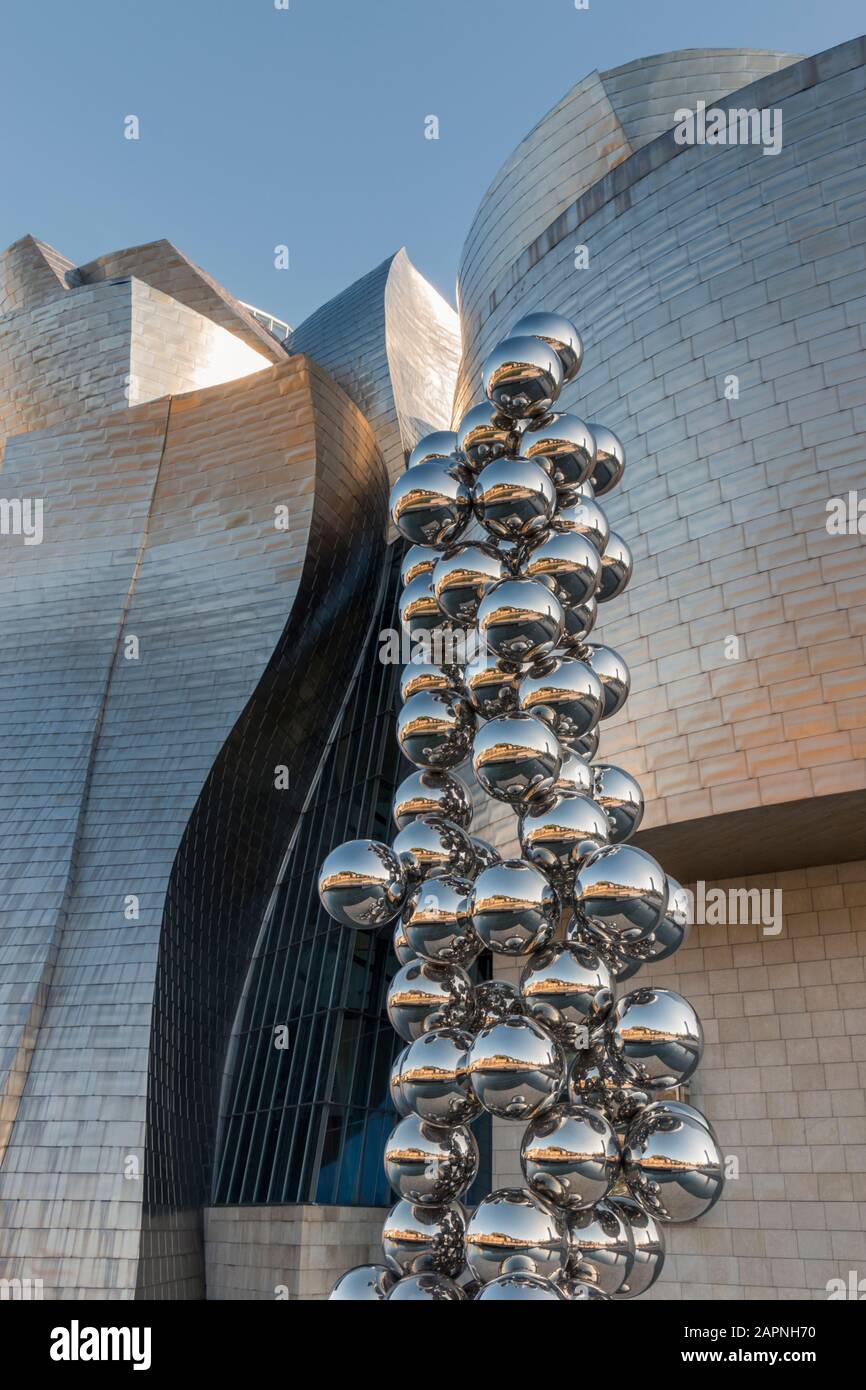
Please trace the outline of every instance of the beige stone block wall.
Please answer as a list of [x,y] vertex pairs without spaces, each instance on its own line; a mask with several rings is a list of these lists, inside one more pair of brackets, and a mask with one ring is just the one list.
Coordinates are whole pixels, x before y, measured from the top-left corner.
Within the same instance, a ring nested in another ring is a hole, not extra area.
[[384,1208],[302,1205],[209,1208],[205,1212],[206,1297],[210,1300],[323,1300],[339,1275],[355,1265],[381,1261],[381,1231],[388,1210]]

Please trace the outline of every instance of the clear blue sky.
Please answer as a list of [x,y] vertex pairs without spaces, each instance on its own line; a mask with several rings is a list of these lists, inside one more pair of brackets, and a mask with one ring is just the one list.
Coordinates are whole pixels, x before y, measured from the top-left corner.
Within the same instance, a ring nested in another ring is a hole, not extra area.
[[[503,159],[538,119],[584,74],[652,53],[683,47],[744,46],[775,48],[813,54],[866,30],[862,0],[724,0],[590,0],[589,11],[576,12],[573,0],[291,0],[287,12],[261,0],[5,0],[2,19],[3,71],[0,93],[3,139],[0,246],[30,230],[78,263],[123,246],[167,236],[237,295],[297,324],[310,310],[404,244],[420,269],[452,302],[459,250],[481,195]],[[123,120],[129,113],[140,117],[140,141],[123,139]],[[423,119],[433,113],[441,121],[439,142],[423,139]],[[289,245],[291,269],[274,269],[273,247]]]

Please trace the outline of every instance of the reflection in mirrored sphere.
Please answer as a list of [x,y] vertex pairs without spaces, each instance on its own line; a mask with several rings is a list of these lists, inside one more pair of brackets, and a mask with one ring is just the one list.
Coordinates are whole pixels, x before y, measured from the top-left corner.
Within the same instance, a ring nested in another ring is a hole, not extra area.
[[486,719],[517,710],[517,687],[520,676],[520,668],[516,664],[502,661],[491,651],[485,649],[469,659],[465,669],[465,684],[469,700],[478,713]]
[[469,910],[476,936],[493,952],[505,955],[525,955],[544,946],[551,940],[559,921],[560,901],[555,889],[543,873],[523,859],[503,861],[481,871],[475,881],[469,900]]
[[581,796],[558,798],[554,796],[539,803],[532,801],[520,817],[519,834],[524,857],[545,873],[564,899],[571,895],[577,870],[587,855],[607,843],[608,823],[603,811],[594,801]]
[[574,905],[576,910],[586,916],[608,936],[619,939],[624,944],[648,936],[659,924],[667,908],[667,881],[664,872],[652,856],[632,844],[616,844],[596,850],[584,860],[576,876],[574,890]]
[[622,1196],[608,1199],[609,1204],[630,1227],[634,1248],[634,1261],[625,1282],[612,1297],[616,1300],[624,1300],[639,1297],[655,1283],[663,1269],[665,1253],[663,1233],[654,1219],[632,1198]]
[[430,1273],[407,1276],[394,1283],[387,1296],[388,1301],[464,1301],[466,1296],[462,1289],[453,1281],[440,1274]]
[[623,445],[613,431],[598,422],[590,422],[589,427],[596,442],[596,456],[592,479],[592,483],[597,495],[601,496],[612,490],[621,479],[625,466],[625,454]]
[[587,1107],[558,1104],[544,1111],[530,1122],[523,1139],[521,1150],[521,1162],[527,1187],[540,1197],[563,1209],[571,1211],[590,1206],[604,1198],[618,1176],[621,1160],[619,1144],[612,1126],[601,1113]]
[[598,954],[587,947],[576,943],[556,943],[532,954],[523,971],[520,980],[520,990],[529,1014],[544,1026],[565,1048],[572,1050],[579,1047],[586,1031],[596,1029],[609,1013],[613,1004],[610,973]]
[[597,644],[588,644],[584,658],[599,678],[604,692],[604,706],[601,718],[606,719],[619,711],[625,703],[630,689],[631,679],[628,667],[621,655],[611,648]]
[[462,671],[455,667],[444,668],[428,662],[412,660],[403,669],[400,680],[400,698],[404,703],[414,695],[441,692],[448,694],[462,694]]
[[401,583],[404,587],[419,575],[424,573],[431,574],[434,566],[439,557],[440,551],[432,547],[412,545],[407,548],[401,564]]
[[561,1092],[565,1077],[565,1060],[560,1046],[550,1034],[531,1018],[511,1017],[478,1032],[469,1054],[469,1069],[472,1088],[485,1110],[503,1119],[528,1120],[554,1102]]
[[392,947],[399,963],[404,964],[418,957],[411,947],[406,938],[402,919],[398,919],[394,927],[392,941]]
[[328,855],[319,873],[318,888],[321,903],[327,913],[344,926],[373,930],[392,921],[401,909],[407,890],[406,874],[398,856],[388,846],[373,840],[353,840],[337,847]]
[[498,851],[483,838],[475,836],[470,836],[470,842],[475,855],[475,877],[482,869],[491,867],[496,864],[501,862],[501,857]]
[[468,975],[457,966],[440,966],[419,960],[409,962],[400,968],[388,988],[386,1006],[391,1025],[405,1043],[410,1043],[432,1028],[452,1027],[471,1029],[474,1022],[472,1011],[472,987]]
[[594,671],[584,662],[571,657],[552,658],[538,663],[523,676],[518,687],[518,697],[521,710],[542,720],[549,725],[563,744],[570,746],[599,723],[604,705],[604,696],[601,684]]
[[483,1284],[507,1274],[534,1274],[546,1279],[564,1268],[569,1253],[564,1219],[555,1209],[526,1190],[501,1188],[493,1191],[479,1203],[466,1226],[466,1259],[472,1273]]
[[565,1273],[553,1279],[554,1286],[559,1289],[565,1299],[569,1301],[591,1301],[595,1300],[610,1301],[611,1296],[605,1293],[598,1287],[581,1280],[573,1279]]
[[598,616],[597,600],[593,596],[582,605],[565,609],[565,622],[560,644],[563,653],[568,654],[574,653],[580,655],[584,642],[594,627]]
[[470,916],[468,899],[472,889],[472,881],[455,875],[430,875],[411,889],[404,908],[402,919],[408,945],[417,957],[439,964],[454,964],[467,968],[475,962],[484,945],[475,934]]
[[618,1060],[614,1060],[602,1042],[594,1042],[588,1050],[577,1053],[571,1066],[569,1077],[569,1097],[572,1103],[585,1105],[602,1112],[615,1128],[630,1122],[645,1108],[652,1097],[647,1087],[639,1085],[636,1073]]
[[430,1123],[448,1126],[470,1122],[481,1112],[481,1107],[471,1088],[468,1066],[468,1053],[473,1041],[472,1035],[452,1027],[427,1032],[410,1045],[403,1059],[400,1077],[401,1092],[411,1111]]
[[610,1296],[615,1295],[626,1283],[634,1262],[634,1243],[630,1225],[612,1204],[602,1200],[589,1207],[570,1212],[568,1222],[569,1248],[568,1271],[569,1276],[594,1285]]
[[385,1221],[382,1240],[383,1252],[388,1266],[399,1276],[427,1273],[437,1273],[455,1279],[465,1267],[465,1218],[461,1205],[455,1202],[442,1206],[414,1204],[401,1199],[394,1205]]
[[394,1275],[387,1266],[379,1264],[357,1266],[347,1271],[338,1278],[329,1295],[329,1301],[384,1301],[395,1282]]
[[537,310],[524,316],[512,327],[509,337],[513,338],[528,335],[540,338],[556,351],[562,367],[564,384],[572,381],[580,369],[583,358],[583,348],[580,335],[575,325],[562,315]]
[[690,1003],[674,991],[644,987],[623,996],[617,1003],[609,1019],[610,1047],[614,1055],[634,1068],[642,1084],[653,1090],[668,1089],[686,1082],[699,1065],[703,1047],[703,1032],[697,1015]]
[[516,1273],[501,1276],[480,1287],[473,1301],[562,1301],[563,1296],[555,1285],[550,1281],[535,1275]]
[[420,816],[438,815],[467,831],[472,821],[472,805],[467,788],[462,780],[454,774],[423,769],[412,773],[401,783],[394,797],[393,814],[395,822],[399,829],[403,829]]
[[611,764],[601,763],[595,765],[592,770],[593,797],[606,813],[610,822],[610,839],[612,843],[622,842],[630,838],[640,825],[644,810],[644,798],[640,786],[634,777],[622,769]]
[[650,936],[629,946],[629,952],[642,962],[658,962],[674,954],[687,939],[690,931],[693,910],[690,894],[668,874],[668,904],[663,918]]
[[393,1107],[401,1118],[412,1112],[402,1089],[402,1068],[409,1049],[408,1045],[400,1051],[392,1064],[389,1076],[389,1096]]
[[483,527],[494,540],[526,541],[544,536],[548,532],[556,507],[556,491],[547,473],[537,463],[516,457],[503,456],[486,465],[478,475],[472,490],[472,504],[474,512]]
[[552,522],[553,529],[557,531],[576,534],[585,538],[595,549],[601,558],[604,553],[608,542],[610,531],[609,521],[603,509],[585,486],[574,500],[559,508]]
[[529,804],[532,799],[549,795],[552,791],[562,766],[564,749],[548,724],[530,715],[519,712],[493,718],[480,728],[474,738],[472,750],[472,766],[477,780],[488,795],[516,806]]
[[521,335],[510,337],[497,345],[484,361],[482,375],[484,393],[497,410],[511,418],[527,419],[547,415],[558,397],[563,383],[563,370],[558,354],[545,342],[535,337]]
[[602,560],[597,550],[586,537],[576,532],[554,530],[530,550],[520,565],[520,576],[548,583],[565,609],[578,608],[594,597],[600,574]]
[[488,981],[482,981],[474,986],[473,1000],[478,1030],[488,1027],[507,1018],[527,1015],[526,1006],[518,987],[510,982],[493,979]]
[[432,576],[432,589],[438,609],[449,618],[466,626],[474,623],[479,605],[486,591],[506,575],[505,564],[492,547],[476,544],[466,544],[446,551],[438,561]]
[[628,1131],[624,1148],[623,1171],[631,1194],[643,1208],[660,1221],[683,1222],[696,1220],[707,1212],[721,1196],[724,1183],[723,1157],[710,1131],[702,1124],[688,1116],[660,1111],[646,1118],[639,1116]]
[[475,859],[470,840],[466,832],[440,815],[426,815],[417,817],[400,831],[393,842],[393,851],[399,860],[406,879],[411,882],[430,876],[452,873],[460,877],[472,877],[475,869]]
[[591,769],[588,762],[572,750],[571,746],[565,745],[565,756],[557,779],[553,789],[553,794],[559,796],[584,796],[597,801],[593,793],[593,787]]
[[548,586],[538,580],[520,578],[503,580],[487,591],[478,609],[479,634],[490,650],[502,660],[524,665],[541,659],[549,654],[558,643],[563,630],[564,612],[562,605]]
[[406,468],[412,468],[435,459],[450,458],[457,453],[458,445],[458,440],[455,432],[447,431],[434,431],[422,437],[410,452]]
[[402,626],[413,639],[441,628],[446,621],[435,597],[432,584],[432,576],[423,572],[410,582],[402,592],[399,602],[399,615]]
[[459,449],[473,470],[478,471],[494,459],[511,452],[515,439],[513,432],[513,422],[499,413],[489,401],[484,401],[470,409],[463,418],[457,432]]
[[469,751],[477,722],[475,713],[468,701],[453,693],[436,690],[412,695],[397,715],[397,735],[401,750],[406,758],[417,766],[433,770],[452,769],[464,761]]
[[422,463],[400,475],[392,486],[390,497],[390,512],[393,523],[405,538],[414,544],[428,546],[445,546],[456,540],[465,528],[471,516],[471,495],[456,466],[445,460]]
[[519,449],[520,456],[528,459],[545,458],[552,464],[552,479],[561,504],[574,500],[581,485],[589,480],[595,464],[595,443],[593,435],[585,423],[573,414],[550,414],[535,428],[526,431],[521,437]]
[[399,1197],[413,1204],[440,1206],[447,1205],[469,1187],[478,1173],[479,1157],[477,1144],[470,1130],[465,1126],[446,1127],[433,1125],[412,1114],[398,1122],[386,1143],[384,1157],[385,1173],[389,1183]]
[[611,531],[602,559],[598,588],[596,595],[598,602],[606,602],[618,597],[627,587],[633,572],[633,557],[630,548],[622,537]]

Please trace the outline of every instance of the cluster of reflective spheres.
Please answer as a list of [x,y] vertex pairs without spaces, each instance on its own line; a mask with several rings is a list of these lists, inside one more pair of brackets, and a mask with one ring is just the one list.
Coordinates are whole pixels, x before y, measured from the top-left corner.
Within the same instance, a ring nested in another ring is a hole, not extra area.
[[[699,1112],[668,1094],[689,1079],[701,1059],[702,1025],[685,998],[654,986],[616,993],[645,963],[662,960],[679,948],[689,932],[690,899],[649,854],[629,843],[645,809],[640,786],[627,770],[595,759],[601,722],[620,711],[630,690],[629,668],[616,650],[587,641],[600,604],[621,594],[632,574],[632,556],[596,501],[620,480],[626,459],[613,432],[552,409],[562,389],[579,371],[584,351],[575,326],[555,314],[530,314],[483,364],[484,402],[470,410],[456,431],[431,434],[416,446],[390,497],[392,522],[411,544],[404,559],[401,621],[410,634],[473,634],[461,663],[410,662],[403,674],[396,736],[414,770],[396,790],[392,844],[360,839],[334,849],[320,870],[319,897],[332,918],[365,931],[391,924],[399,967],[387,994],[388,1017],[404,1044],[391,1073],[391,1099],[400,1118],[386,1145],[383,1165],[397,1199],[383,1233],[384,1263],[348,1271],[330,1294],[338,1300],[564,1300],[637,1297],[657,1279],[664,1261],[663,1223],[694,1220],[714,1205],[723,1188],[723,1161],[710,1125]],[[463,1201],[479,1170],[479,1150],[470,1125],[483,1114],[521,1122],[523,1188],[495,1190],[470,1211]],[[482,790],[514,809],[522,858],[506,859],[471,833],[472,797],[456,770],[465,764]],[[483,954],[521,958],[519,984],[475,978]]]

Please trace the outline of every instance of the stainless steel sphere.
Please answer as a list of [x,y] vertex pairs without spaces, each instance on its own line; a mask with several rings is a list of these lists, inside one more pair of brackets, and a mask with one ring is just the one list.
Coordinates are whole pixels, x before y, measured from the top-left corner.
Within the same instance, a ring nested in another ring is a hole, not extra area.
[[521,1163],[527,1187],[538,1196],[569,1212],[588,1207],[605,1198],[619,1173],[621,1162],[619,1142],[612,1126],[601,1113],[588,1107],[558,1104],[533,1119],[527,1128],[521,1147]]
[[501,1276],[480,1287],[473,1301],[563,1301],[564,1296],[551,1281],[532,1274],[515,1273]]
[[421,1274],[408,1276],[394,1283],[387,1296],[388,1301],[466,1301],[466,1294],[455,1282],[442,1275],[430,1272]]
[[570,1277],[594,1285],[610,1296],[619,1292],[627,1281],[634,1263],[634,1242],[630,1225],[611,1203],[601,1200],[592,1206],[569,1213],[568,1226],[569,1246],[568,1273]]
[[564,754],[563,747],[548,724],[528,714],[516,713],[492,718],[478,730],[473,742],[472,765],[477,780],[488,795],[516,806],[525,806],[535,797],[549,796],[561,771]]
[[499,343],[483,362],[482,375],[484,393],[497,410],[512,419],[528,419],[542,417],[551,410],[560,393],[564,379],[561,361],[556,351],[540,338],[525,335],[510,337]]
[[570,747],[600,721],[604,704],[604,692],[596,673],[584,662],[572,657],[560,657],[540,662],[523,676],[518,687],[518,696],[521,712],[535,716],[548,724],[562,743]]
[[506,568],[501,558],[491,547],[475,544],[468,544],[446,551],[438,561],[432,575],[432,588],[440,613],[440,623],[443,613],[448,618],[465,625],[474,623],[480,601],[491,586],[506,576]]
[[612,843],[620,843],[630,838],[640,825],[644,811],[644,797],[639,784],[633,776],[612,764],[600,763],[592,768],[592,795],[605,812],[610,822],[610,839]]
[[409,1050],[409,1045],[406,1045],[397,1056],[392,1064],[389,1076],[389,1096],[393,1107],[402,1119],[412,1112],[402,1089],[402,1071],[404,1062]]
[[596,597],[591,597],[585,604],[565,609],[565,620],[563,634],[560,643],[562,649],[567,653],[580,649],[597,622],[598,608]]
[[469,752],[477,722],[475,712],[467,700],[454,693],[436,690],[412,695],[397,714],[397,735],[401,750],[406,758],[417,766],[432,770],[453,769],[464,761]]
[[388,988],[386,1006],[391,1025],[405,1043],[411,1043],[427,1031],[446,1027],[471,1030],[474,1023],[472,986],[467,973],[457,966],[438,966],[425,961],[410,961],[397,972]]
[[547,585],[537,580],[519,578],[504,580],[489,589],[479,606],[478,615],[479,634],[489,649],[502,660],[522,664],[534,662],[548,655],[557,645],[561,637],[565,617],[562,605]]
[[610,1296],[596,1286],[581,1280],[572,1279],[565,1273],[553,1279],[554,1286],[558,1288],[566,1301],[610,1301]]
[[[568,923],[566,929],[566,940],[588,946],[597,952],[608,968],[614,982],[618,984],[630,979],[640,969],[642,962],[627,952],[623,946],[608,936],[580,914],[575,914]],[[653,938],[649,937],[635,945],[641,946]]]
[[393,812],[394,821],[399,829],[403,829],[420,816],[439,815],[467,831],[472,821],[472,804],[467,788],[460,778],[446,772],[419,770],[409,775],[400,785],[394,797]]
[[718,1142],[716,1132],[711,1122],[701,1111],[686,1103],[668,1098],[666,1099],[653,1101],[641,1111],[641,1119],[646,1120],[659,1113],[666,1113],[670,1115],[679,1115],[690,1119],[707,1129],[717,1144]]
[[433,875],[454,874],[460,877],[473,877],[475,870],[475,857],[469,837],[462,828],[440,815],[436,814],[417,817],[400,831],[393,842],[393,853],[398,857],[408,884]]
[[684,1222],[696,1220],[710,1210],[721,1195],[724,1183],[723,1157],[710,1131],[702,1124],[687,1115],[657,1112],[646,1118],[639,1116],[629,1129],[624,1147],[623,1170],[630,1193],[643,1208],[659,1221]]
[[614,1127],[629,1123],[644,1109],[651,1099],[650,1090],[639,1085],[634,1070],[613,1059],[602,1041],[592,1043],[589,1050],[577,1054],[571,1065],[568,1084],[569,1098],[573,1104],[582,1104],[601,1112]]
[[592,479],[592,483],[597,495],[601,496],[613,489],[622,477],[625,465],[625,450],[619,438],[608,428],[597,422],[589,422],[589,428],[596,442],[596,456]]
[[403,669],[400,680],[400,698],[404,703],[416,694],[428,694],[434,692],[450,694],[463,694],[462,669],[455,666],[440,667],[432,663],[413,659]]
[[608,718],[619,711],[628,697],[631,681],[629,669],[623,657],[611,648],[597,644],[587,644],[584,659],[591,667],[600,680],[604,693],[604,706],[601,719]]
[[553,886],[542,872],[522,859],[505,860],[478,873],[469,898],[469,910],[476,935],[493,953],[511,956],[527,955],[544,946],[551,940],[559,922],[560,900]]
[[588,947],[575,943],[555,943],[532,955],[523,970],[520,981],[520,990],[529,1014],[545,1027],[565,1049],[572,1050],[580,1046],[584,1033],[595,1030],[609,1014],[613,1004],[612,982],[610,973],[600,956]]
[[600,557],[605,553],[610,533],[610,527],[606,514],[591,494],[589,488],[585,484],[580,494],[567,504],[560,506],[553,520],[553,529],[557,531],[576,534],[585,538],[596,550]]
[[561,1048],[551,1034],[532,1019],[512,1016],[481,1030],[476,1036],[469,1054],[469,1071],[473,1091],[485,1110],[500,1118],[527,1121],[555,1102],[559,1096],[565,1081],[565,1059]]
[[545,873],[564,899],[571,894],[578,868],[587,855],[608,843],[608,821],[602,809],[592,800],[583,796],[553,797],[539,802],[531,802],[521,816],[519,824],[520,843],[525,858]]
[[611,1052],[635,1069],[641,1083],[651,1090],[668,1089],[686,1082],[699,1065],[703,1047],[703,1031],[697,1015],[691,1004],[680,995],[670,990],[646,987],[636,989],[618,1001],[608,1021]]
[[561,504],[575,500],[577,491],[592,476],[595,460],[595,442],[592,433],[583,421],[571,414],[551,414],[520,437],[519,456],[530,459],[547,458],[553,466],[552,479]]
[[429,876],[411,888],[403,911],[402,920],[408,945],[417,957],[437,964],[458,965],[468,969],[482,952],[483,944],[475,934],[470,915],[469,898],[473,886],[471,880],[450,874]]
[[326,858],[319,873],[318,888],[321,903],[327,913],[344,926],[373,930],[392,921],[400,911],[407,893],[407,878],[398,856],[388,846],[373,840],[354,840],[336,847]]
[[593,793],[592,770],[588,762],[572,750],[570,746],[565,745],[565,754],[559,775],[554,785],[552,794],[558,796],[584,796],[596,801]]
[[384,1225],[382,1240],[383,1252],[388,1266],[400,1277],[433,1272],[454,1279],[461,1273],[465,1264],[465,1216],[461,1205],[456,1202],[441,1206],[414,1204],[401,1198],[390,1211]]
[[446,620],[434,594],[431,575],[425,572],[418,575],[407,584],[400,597],[398,607],[400,622],[412,638],[441,629]]
[[579,739],[574,741],[569,745],[570,751],[575,753],[586,762],[590,762],[596,756],[600,739],[600,731],[598,725],[596,728],[590,731]]
[[520,677],[520,668],[513,663],[503,662],[489,650],[483,649],[468,660],[465,670],[465,685],[470,703],[483,718],[488,719],[517,710],[517,688]]
[[494,460],[485,466],[476,479],[472,491],[472,509],[486,531],[495,539],[524,541],[544,536],[550,528],[557,502],[556,490],[548,474],[536,462],[506,455]]
[[484,1285],[504,1275],[517,1274],[533,1274],[546,1279],[564,1270],[568,1256],[568,1239],[564,1219],[552,1206],[536,1197],[526,1189],[499,1188],[493,1191],[478,1204],[467,1224],[465,1241],[467,1263],[474,1276]]
[[612,1297],[618,1301],[636,1298],[646,1292],[658,1279],[664,1266],[665,1250],[663,1233],[653,1218],[633,1198],[620,1196],[608,1198],[608,1203],[630,1227],[634,1248],[634,1261],[626,1280]]
[[384,1301],[395,1282],[394,1275],[386,1265],[372,1264],[355,1267],[342,1274],[335,1283],[329,1295],[329,1301]]
[[552,584],[554,592],[566,610],[570,608],[582,608],[595,594],[601,572],[602,559],[595,547],[585,536],[575,531],[554,530],[528,552],[520,567],[520,576]]
[[456,432],[446,431],[435,431],[422,437],[410,452],[407,463],[407,470],[422,464],[437,459],[450,459],[458,452],[458,441]]
[[471,1088],[468,1066],[468,1054],[473,1042],[472,1035],[452,1027],[427,1032],[413,1042],[404,1057],[400,1077],[401,1092],[411,1111],[431,1123],[448,1127],[469,1122],[481,1113],[481,1105]]
[[489,1027],[510,1017],[527,1016],[526,1004],[516,985],[502,980],[492,979],[474,985],[473,1000],[478,1029]]
[[574,908],[586,916],[607,935],[625,945],[650,935],[661,921],[667,908],[668,892],[666,876],[654,858],[632,844],[614,844],[595,851],[584,860],[576,876],[574,890]]
[[511,451],[515,441],[512,421],[500,414],[489,401],[484,401],[470,409],[461,421],[457,433],[459,451],[466,457],[469,466],[477,471],[493,460]]
[[476,836],[470,836],[470,842],[475,855],[475,876],[483,870],[501,862],[501,856],[497,850],[485,840]]
[[528,335],[540,338],[556,351],[562,367],[564,384],[572,381],[580,369],[583,358],[583,347],[579,332],[571,321],[558,314],[539,311],[524,315],[512,328],[509,337],[517,337]]
[[401,564],[401,583],[404,587],[419,575],[424,573],[431,574],[434,566],[440,554],[439,550],[431,547],[416,545],[412,545],[407,548]]
[[465,1125],[446,1127],[431,1124],[412,1114],[398,1122],[386,1143],[384,1155],[384,1167],[387,1180],[399,1197],[413,1204],[443,1206],[453,1201],[469,1187],[478,1174],[479,1154],[475,1138]]
[[418,958],[410,946],[406,937],[402,919],[398,919],[394,927],[392,939],[392,948],[398,961],[401,965]]
[[668,903],[666,911],[661,921],[650,936],[629,946],[628,951],[643,963],[658,962],[674,954],[687,939],[690,931],[693,912],[689,893],[668,874],[667,878],[668,894]]
[[469,490],[455,464],[446,459],[418,464],[398,477],[390,492],[390,513],[393,523],[406,539],[417,545],[442,547],[454,542],[465,528],[471,516],[471,498]]
[[606,602],[619,596],[626,588],[632,576],[634,564],[632,552],[624,539],[611,530],[601,562],[601,570],[596,597],[598,602]]

